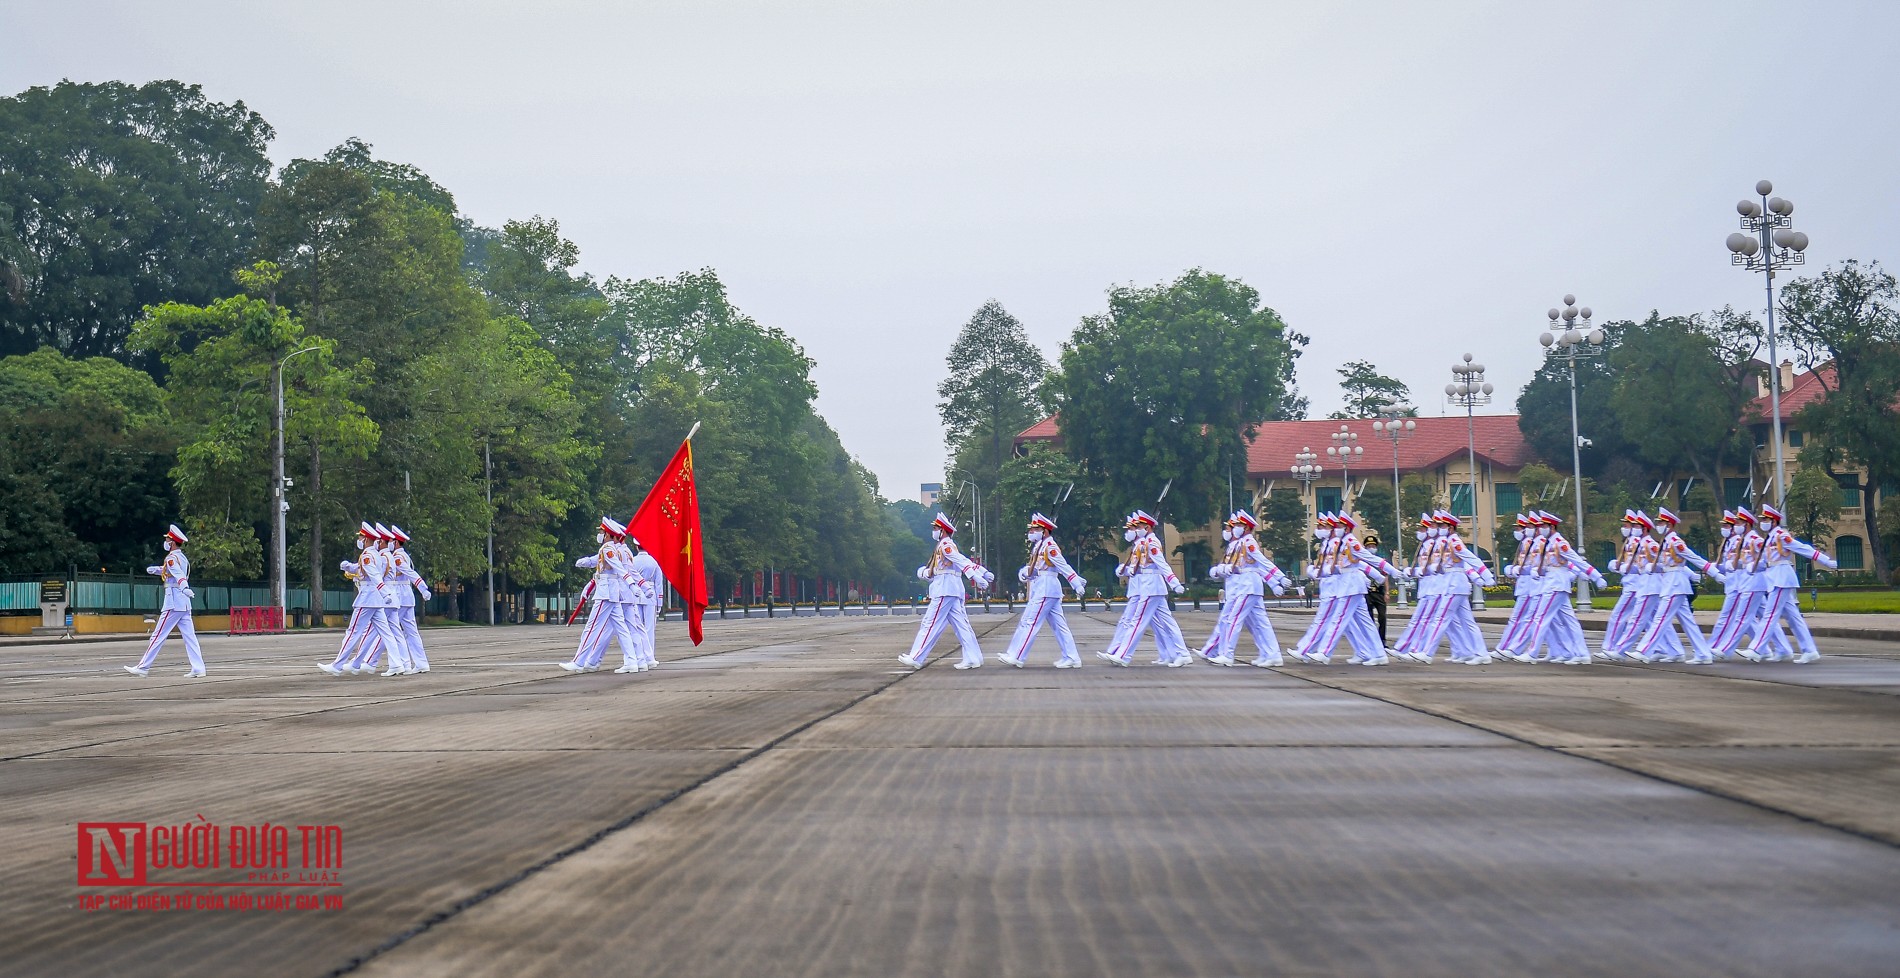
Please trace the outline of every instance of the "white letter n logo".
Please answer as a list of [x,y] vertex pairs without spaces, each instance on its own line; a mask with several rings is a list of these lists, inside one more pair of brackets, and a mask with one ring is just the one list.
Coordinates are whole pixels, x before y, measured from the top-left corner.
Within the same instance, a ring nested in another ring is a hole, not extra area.
[[139,885],[145,883],[144,823],[78,823],[78,885]]

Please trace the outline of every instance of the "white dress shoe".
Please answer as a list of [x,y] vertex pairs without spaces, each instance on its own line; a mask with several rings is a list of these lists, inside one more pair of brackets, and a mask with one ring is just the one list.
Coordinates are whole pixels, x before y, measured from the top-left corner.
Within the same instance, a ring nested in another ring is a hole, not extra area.
[[329,663],[319,663],[318,668],[325,673],[331,676],[339,676],[343,674],[342,670]]
[[125,671],[137,677],[144,678],[148,676],[148,670],[133,666],[123,666]]
[[570,673],[580,673],[584,671],[583,667],[577,665],[572,662],[562,662],[557,665],[563,670]]
[[182,678],[203,678],[207,674],[202,670],[188,670],[183,676]]
[[1821,654],[1817,651],[1802,652],[1799,656],[1795,657],[1792,661],[1796,664],[1813,662],[1821,658]]
[[1055,664],[1055,668],[1062,669],[1072,669],[1081,668],[1082,664],[1079,660],[1073,659],[1059,659]]

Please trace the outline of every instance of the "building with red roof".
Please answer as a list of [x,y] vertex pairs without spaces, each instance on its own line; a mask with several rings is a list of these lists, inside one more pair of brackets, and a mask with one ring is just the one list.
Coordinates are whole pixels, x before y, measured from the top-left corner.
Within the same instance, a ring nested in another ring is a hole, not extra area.
[[[1454,416],[1410,418],[1417,426],[1396,446],[1399,477],[1421,475],[1433,482],[1439,505],[1468,520],[1467,530],[1488,554],[1499,514],[1509,519],[1522,508],[1516,474],[1527,464],[1539,461],[1519,429],[1517,415],[1480,415],[1469,419]],[[1247,478],[1257,510],[1259,498],[1269,491],[1300,489],[1310,518],[1318,512],[1340,510],[1349,476],[1355,498],[1370,479],[1390,484],[1394,469],[1394,444],[1376,435],[1371,420],[1262,421],[1247,451]],[[1061,446],[1058,418],[1051,416],[1020,432],[1014,440],[1018,453],[1037,443]],[[1356,446],[1364,451],[1344,468],[1325,453],[1334,443],[1332,436],[1342,432],[1358,435]],[[1308,487],[1292,478],[1295,454],[1307,451],[1318,455],[1323,474]],[[1183,540],[1218,539],[1218,525],[1181,531]],[[1470,450],[1474,445],[1478,476],[1475,514],[1471,503]]]

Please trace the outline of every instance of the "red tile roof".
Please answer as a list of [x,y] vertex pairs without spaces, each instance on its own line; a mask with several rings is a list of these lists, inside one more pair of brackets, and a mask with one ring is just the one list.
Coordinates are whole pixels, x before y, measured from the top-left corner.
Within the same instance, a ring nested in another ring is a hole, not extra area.
[[[1390,443],[1374,435],[1371,420],[1314,420],[1304,421],[1263,422],[1248,449],[1248,476],[1252,478],[1289,478],[1294,454],[1308,448],[1321,456],[1320,464],[1333,471],[1337,463],[1325,457],[1325,448],[1332,444],[1329,436],[1343,425],[1360,436],[1357,444],[1366,451],[1354,468],[1367,467],[1368,471],[1390,470],[1392,455]],[[1400,472],[1427,471],[1465,454],[1468,442],[1466,418],[1448,417],[1419,417],[1413,434],[1398,443]],[[1477,455],[1500,468],[1514,470],[1538,460],[1518,427],[1518,415],[1479,415],[1472,420]],[[1053,415],[1018,434],[1015,441],[1056,441],[1060,437]]]
[[[1780,403],[1782,419],[1785,423],[1805,406],[1824,397],[1828,387],[1835,385],[1835,369],[1831,361],[1812,370],[1795,374],[1789,388],[1781,392]],[[1772,416],[1770,395],[1764,394],[1751,402],[1752,411],[1744,412],[1749,416],[1758,418],[1761,423],[1767,423]]]

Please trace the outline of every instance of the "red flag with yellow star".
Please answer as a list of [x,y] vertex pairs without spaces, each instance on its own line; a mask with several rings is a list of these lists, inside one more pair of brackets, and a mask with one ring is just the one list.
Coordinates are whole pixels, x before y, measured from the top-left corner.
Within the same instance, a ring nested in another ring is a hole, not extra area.
[[690,434],[627,525],[628,531],[654,559],[685,605],[690,637],[696,646],[703,640],[702,619],[708,601],[699,509]]

